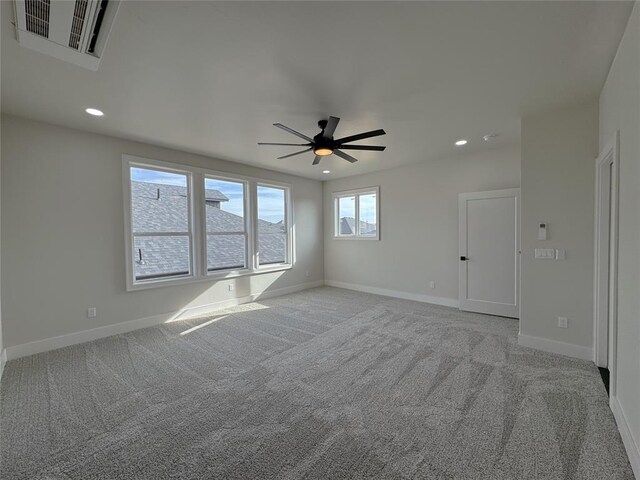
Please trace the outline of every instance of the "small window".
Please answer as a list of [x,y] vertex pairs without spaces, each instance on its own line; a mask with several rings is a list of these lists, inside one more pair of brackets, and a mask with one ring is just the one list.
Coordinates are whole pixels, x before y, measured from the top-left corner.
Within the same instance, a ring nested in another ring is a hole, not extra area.
[[225,270],[241,270],[247,268],[247,249],[246,206],[245,201],[246,183],[242,182],[205,177],[206,241],[207,245],[207,272],[213,272]]
[[190,215],[190,174],[185,172],[176,172],[131,166],[130,171],[132,240],[133,240],[133,268],[136,281],[146,281],[174,277],[192,276],[192,237]]
[[355,191],[334,193],[335,215],[335,223],[334,238],[347,238],[379,239],[379,186]]
[[288,234],[289,228],[287,223],[288,201],[288,191],[284,188],[262,185],[257,185],[257,222],[258,242],[257,249],[259,266],[288,263],[289,238]]

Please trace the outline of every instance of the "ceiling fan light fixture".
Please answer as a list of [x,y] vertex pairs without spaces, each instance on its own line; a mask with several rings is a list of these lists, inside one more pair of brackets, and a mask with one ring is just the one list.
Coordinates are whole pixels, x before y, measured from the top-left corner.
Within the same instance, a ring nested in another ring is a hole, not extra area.
[[333,150],[327,147],[319,147],[315,149],[314,148],[314,153],[319,156],[327,156],[332,154],[333,152]]
[[386,134],[385,130],[381,129],[366,132],[341,138],[334,139],[334,134],[340,120],[338,117],[329,116],[329,118],[320,120],[318,123],[321,132],[312,138],[305,135],[279,123],[273,123],[274,126],[307,141],[309,143],[299,144],[262,142],[258,142],[258,145],[290,146],[307,147],[305,150],[300,151],[278,157],[279,160],[288,158],[312,151],[315,156],[311,165],[318,165],[323,157],[328,156],[333,154],[351,163],[359,161],[342,150],[384,151],[386,146],[362,145],[352,145],[349,143]]

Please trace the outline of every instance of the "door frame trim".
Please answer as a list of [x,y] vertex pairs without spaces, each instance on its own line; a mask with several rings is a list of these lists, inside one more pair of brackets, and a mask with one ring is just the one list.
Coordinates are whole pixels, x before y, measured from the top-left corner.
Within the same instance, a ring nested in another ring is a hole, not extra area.
[[[466,240],[467,224],[462,220],[466,218],[466,201],[472,199],[494,198],[515,197],[516,205],[515,253],[515,276],[516,282],[514,296],[517,309],[517,317],[520,318],[520,311],[521,307],[520,296],[520,274],[521,270],[520,265],[521,233],[520,235],[521,203],[520,195],[521,189],[519,187],[506,189],[477,192],[458,193],[458,213],[459,227],[458,231],[459,257],[464,256],[468,256]],[[458,259],[459,267],[458,269],[459,285],[458,298],[461,309],[464,301],[462,293],[466,284],[464,277],[464,266],[462,261]],[[490,312],[482,312],[478,310],[479,313],[497,314]]]
[[[595,200],[594,243],[594,280],[593,361],[597,366],[610,368],[610,387],[611,397],[615,396],[616,390],[617,330],[617,291],[619,191],[619,133],[617,130],[595,160]],[[611,282],[608,281],[611,273]]]

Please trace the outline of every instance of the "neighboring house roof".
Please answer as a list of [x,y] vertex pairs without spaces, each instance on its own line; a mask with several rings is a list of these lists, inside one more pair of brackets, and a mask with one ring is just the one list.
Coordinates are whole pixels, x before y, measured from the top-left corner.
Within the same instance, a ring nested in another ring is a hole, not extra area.
[[229,200],[230,199],[223,194],[223,193],[218,190],[214,189],[205,189],[205,197],[206,201],[216,201],[225,202]]
[[[188,232],[188,208],[186,187],[134,181],[131,183],[132,201],[132,222],[134,237],[135,274],[137,278],[155,276],[169,273],[189,272],[189,242],[187,236],[135,236],[136,233],[170,232],[183,233]],[[209,269],[225,269],[242,267],[244,262],[245,234],[238,235],[207,235],[207,261]],[[285,258],[286,232],[282,222],[276,224],[258,219],[260,256],[262,264],[283,262]],[[206,216],[207,232],[211,233],[244,231],[244,221],[243,217],[221,209],[222,207],[206,203]],[[212,189],[206,189],[205,198],[215,202],[225,202],[229,200],[223,193]],[[139,250],[142,250],[142,264],[139,260]]]
[[[350,235],[355,233],[355,228],[356,222],[355,218],[351,217],[340,217],[340,227],[339,232],[343,235]],[[376,224],[360,221],[360,230],[361,234],[375,235],[377,230]]]

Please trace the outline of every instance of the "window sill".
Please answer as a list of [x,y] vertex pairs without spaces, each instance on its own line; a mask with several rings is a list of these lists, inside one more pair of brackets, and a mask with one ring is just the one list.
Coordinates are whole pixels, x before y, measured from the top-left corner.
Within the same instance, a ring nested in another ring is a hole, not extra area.
[[184,285],[188,284],[206,282],[214,282],[222,280],[230,279],[289,270],[294,266],[290,264],[279,264],[267,266],[253,270],[243,270],[223,272],[217,272],[209,274],[205,276],[195,276],[176,278],[170,278],[162,280],[129,284],[126,289],[128,292],[151,289],[160,287]]
[[362,236],[333,236],[333,240],[348,240],[352,241],[355,240],[376,241],[380,240],[379,237],[375,236],[370,237]]

